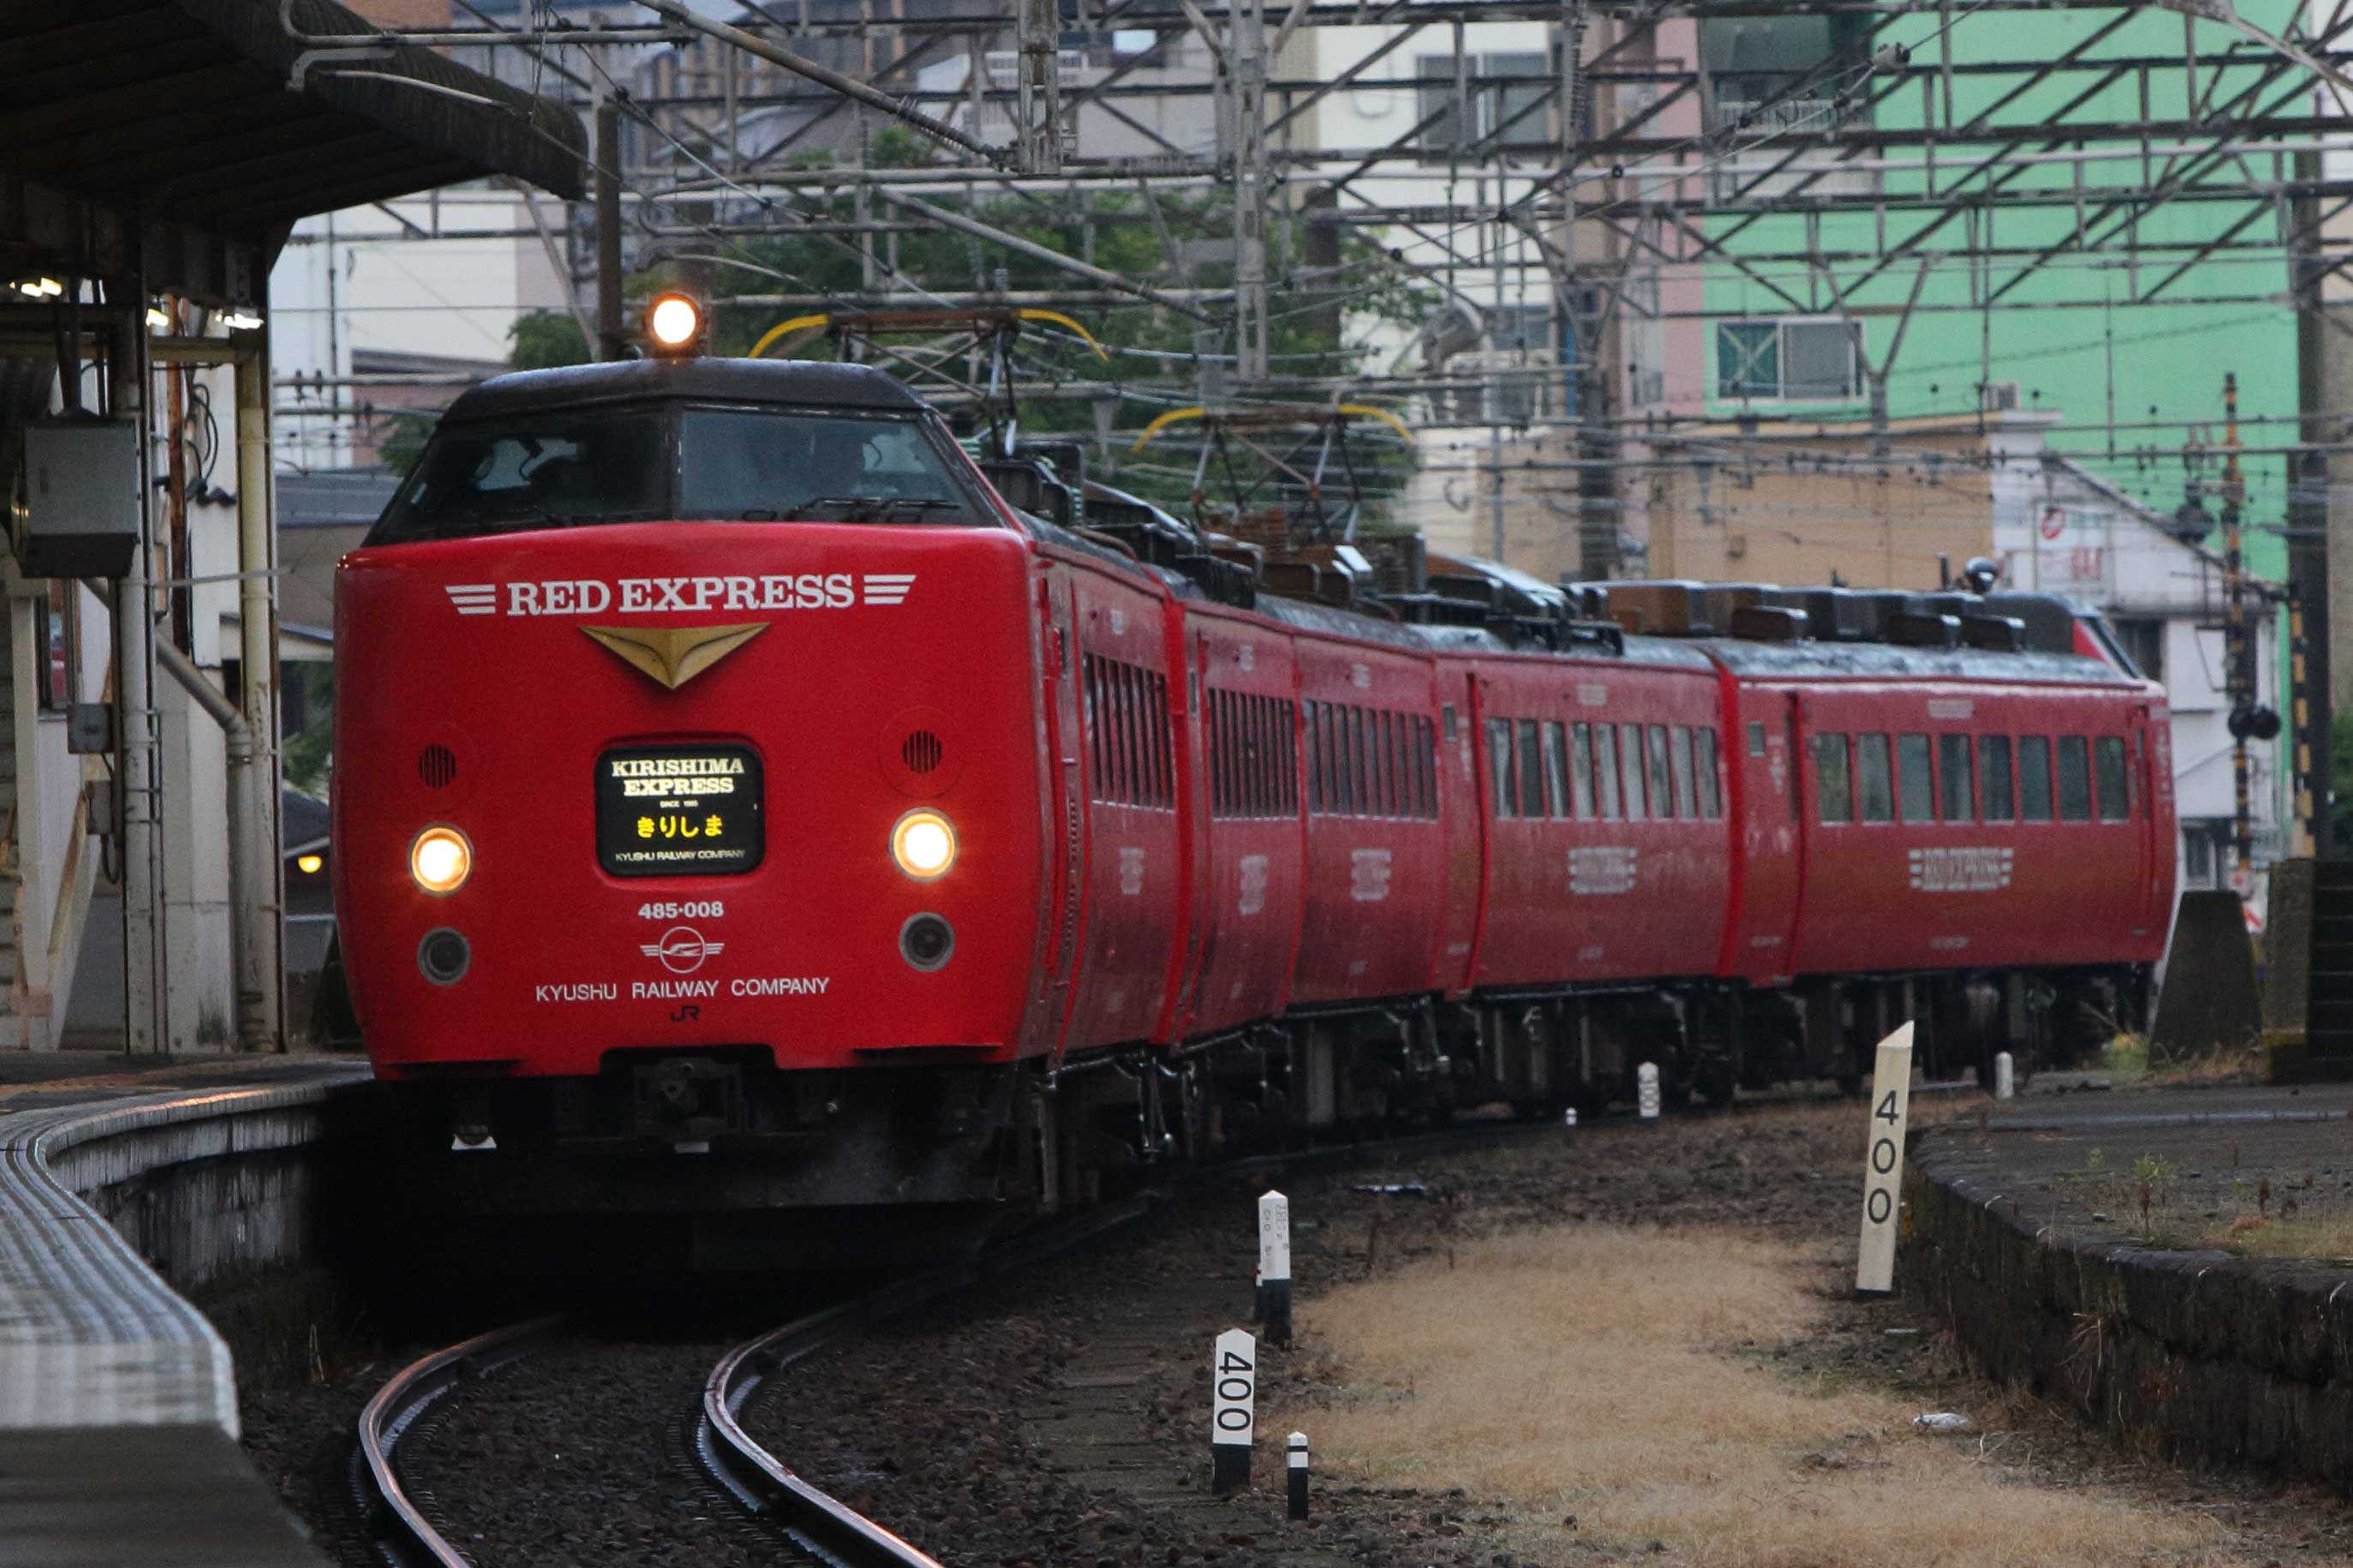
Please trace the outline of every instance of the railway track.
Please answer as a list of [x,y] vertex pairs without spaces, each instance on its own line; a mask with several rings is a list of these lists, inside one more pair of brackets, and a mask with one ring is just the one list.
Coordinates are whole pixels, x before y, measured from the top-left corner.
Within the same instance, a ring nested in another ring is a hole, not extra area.
[[[690,1432],[691,1454],[712,1482],[751,1517],[803,1553],[833,1568],[942,1568],[936,1558],[809,1483],[746,1432],[742,1416],[754,1401],[777,1394],[792,1368],[858,1338],[868,1327],[988,1277],[1022,1269],[1146,1217],[1155,1205],[1200,1184],[1262,1173],[1345,1164],[1369,1155],[1468,1147],[1538,1131],[1522,1123],[1460,1126],[1416,1134],[1245,1156],[1180,1174],[1163,1188],[1007,1239],[968,1263],[931,1269],[795,1319],[730,1348],[710,1367]],[[410,1489],[401,1477],[400,1447],[452,1394],[545,1349],[569,1320],[554,1314],[481,1333],[418,1359],[385,1382],[362,1411],[352,1468],[369,1550],[389,1568],[480,1568],[444,1535],[440,1500]]]
[[355,1494],[371,1549],[391,1568],[471,1568],[470,1561],[450,1543],[403,1481],[398,1462],[399,1444],[448,1396],[462,1384],[491,1374],[539,1350],[565,1320],[559,1315],[534,1319],[478,1335],[417,1360],[387,1380],[362,1410],[353,1466]]

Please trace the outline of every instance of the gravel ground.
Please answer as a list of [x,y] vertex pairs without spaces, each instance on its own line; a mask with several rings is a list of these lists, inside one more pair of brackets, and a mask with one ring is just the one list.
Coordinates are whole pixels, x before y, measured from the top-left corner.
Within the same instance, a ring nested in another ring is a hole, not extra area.
[[[877,1328],[866,1340],[773,1379],[746,1422],[789,1466],[956,1568],[1106,1568],[1113,1564],[1261,1563],[1278,1568],[1354,1563],[1389,1568],[1537,1568],[1541,1559],[1501,1550],[1502,1507],[1473,1496],[1367,1489],[1321,1477],[1310,1526],[1283,1522],[1279,1436],[1261,1431],[1257,1486],[1224,1504],[1205,1500],[1208,1337],[1248,1315],[1257,1184],[1224,1183],[1163,1210],[1147,1233],[971,1290]],[[1742,1226],[1812,1247],[1842,1247],[1850,1282],[1863,1113],[1852,1103],[1777,1106],[1641,1130],[1622,1124],[1588,1128],[1568,1146],[1553,1129],[1501,1129],[1487,1152],[1429,1150],[1340,1171],[1278,1179],[1293,1202],[1297,1288],[1302,1298],[1497,1229],[1567,1221]],[[687,1467],[678,1430],[723,1344],[791,1311],[695,1328],[708,1339],[585,1344],[516,1368],[457,1406],[419,1447],[416,1476],[443,1494],[459,1542],[484,1564],[746,1563],[789,1560],[713,1503]],[[2304,1565],[2353,1561],[2353,1535],[2337,1501],[2242,1475],[2193,1475],[2119,1454],[2063,1415],[1967,1374],[1902,1302],[1855,1303],[1832,1266],[1822,1274],[1826,1326],[1803,1341],[1754,1352],[1795,1373],[1863,1379],[1935,1409],[1965,1409],[2014,1435],[1986,1458],[2020,1483],[2101,1487],[2151,1510],[2199,1509],[2231,1526],[2232,1548],[2252,1562]],[[247,1446],[296,1508],[353,1562],[344,1469],[356,1409],[400,1360],[330,1367],[322,1382],[248,1397]],[[1261,1355],[1260,1409],[1310,1412],[1328,1392],[1312,1345]],[[1116,1485],[1073,1458],[1097,1440],[1146,1456]],[[1559,1561],[1594,1562],[1590,1551],[1565,1535]],[[1419,1184],[1404,1194],[1358,1191],[1386,1183]],[[1142,1374],[1121,1382],[1094,1375],[1113,1364]],[[560,1458],[533,1455],[558,1429]]]

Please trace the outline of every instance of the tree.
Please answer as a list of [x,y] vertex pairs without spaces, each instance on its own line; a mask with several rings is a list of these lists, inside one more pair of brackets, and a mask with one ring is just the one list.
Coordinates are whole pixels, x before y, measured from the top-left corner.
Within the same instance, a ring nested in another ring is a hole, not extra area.
[[516,370],[545,369],[589,363],[591,356],[589,347],[574,318],[568,312],[543,311],[519,316],[509,331],[513,344],[509,363]]

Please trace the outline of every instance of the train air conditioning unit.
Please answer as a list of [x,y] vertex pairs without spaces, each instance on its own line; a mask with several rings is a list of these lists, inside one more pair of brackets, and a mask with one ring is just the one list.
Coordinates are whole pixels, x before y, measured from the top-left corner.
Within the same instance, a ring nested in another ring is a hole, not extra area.
[[1980,410],[1989,413],[2017,411],[2021,405],[2021,384],[2014,380],[1988,382],[1980,384]]

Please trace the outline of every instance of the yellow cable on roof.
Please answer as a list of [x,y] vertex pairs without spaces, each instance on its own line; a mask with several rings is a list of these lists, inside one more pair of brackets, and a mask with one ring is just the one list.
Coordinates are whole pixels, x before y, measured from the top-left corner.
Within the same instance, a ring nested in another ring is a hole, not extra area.
[[790,319],[771,328],[755,342],[746,357],[757,359],[764,356],[766,351],[779,340],[798,331],[823,327],[830,323],[830,314],[821,313]]

